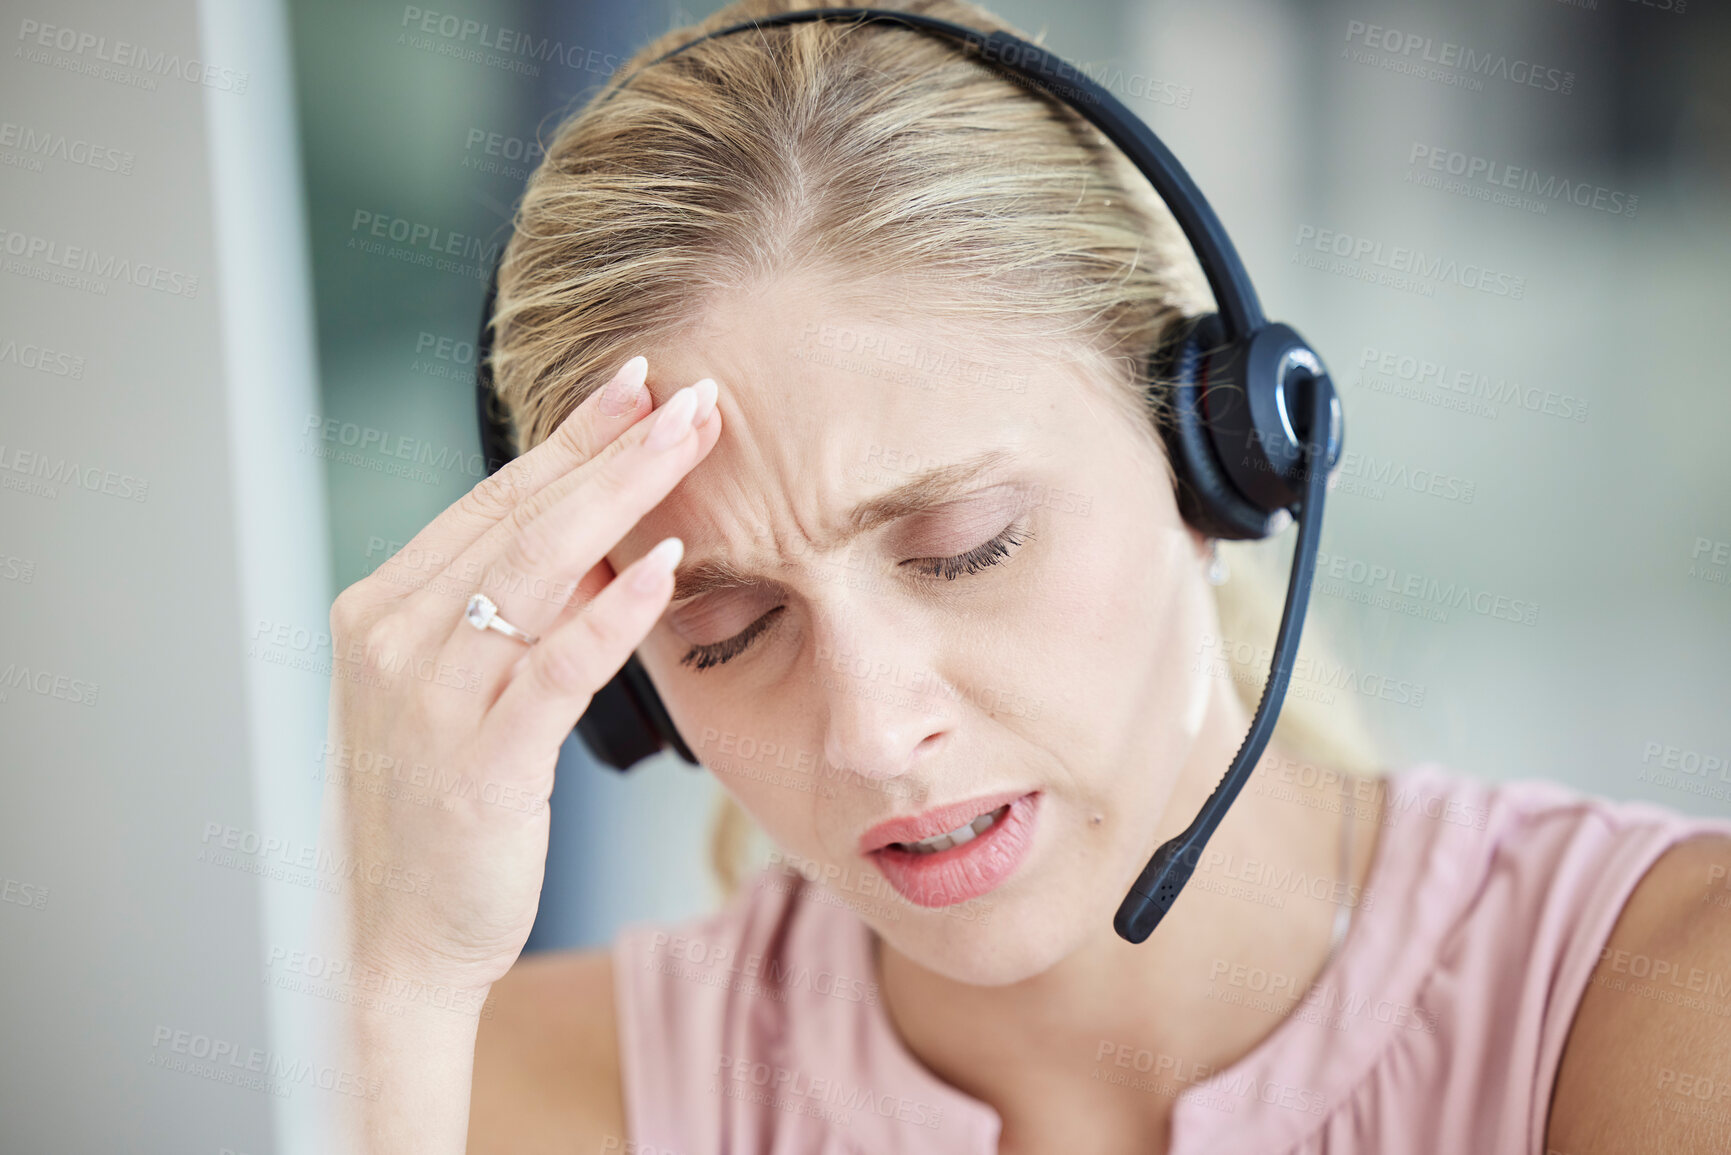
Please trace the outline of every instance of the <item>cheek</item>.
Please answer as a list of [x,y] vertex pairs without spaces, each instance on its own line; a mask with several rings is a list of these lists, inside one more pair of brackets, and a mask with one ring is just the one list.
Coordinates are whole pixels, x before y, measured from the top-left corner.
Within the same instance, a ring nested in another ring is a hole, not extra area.
[[718,782],[738,803],[776,846],[809,859],[823,861],[826,853],[817,835],[817,818],[814,807],[828,804],[824,796],[834,794],[835,786],[816,766],[797,767],[790,764],[779,764],[769,758],[752,761],[719,755],[718,764],[708,766]]
[[1167,528],[1131,530],[1132,517],[1079,531],[1043,586],[1030,627],[1041,636],[1041,647],[1022,659],[1039,680],[1030,692],[1047,698],[1049,714],[1041,725],[1041,745],[1066,751],[1063,757],[1090,805],[1106,812],[1143,811],[1159,805],[1173,779],[1169,773],[1124,773],[1125,767],[1176,769],[1201,727],[1210,697],[1209,683],[1195,668],[1196,648],[1209,619],[1202,614],[1208,595],[1192,572],[1193,544],[1186,531]]
[[833,775],[826,770],[820,751],[781,724],[785,719],[770,718],[749,708],[737,709],[722,701],[692,701],[668,702],[676,721],[690,717],[698,724],[681,728],[699,761],[772,839],[785,848],[809,854],[815,809],[837,793]]
[[821,731],[809,723],[815,709],[803,690],[766,694],[725,674],[707,681],[708,673],[694,673],[678,664],[689,644],[660,628],[642,648],[645,664],[677,726],[699,761],[778,846],[807,857],[820,858],[816,837],[818,807],[831,806],[839,791],[836,775],[823,761]]
[[1184,531],[1133,529],[1127,524],[1078,526],[1058,555],[1052,559],[1034,598],[1030,627],[1055,640],[1049,657],[1057,662],[1050,669],[1064,670],[1087,686],[1138,682],[1152,670],[1176,671],[1188,654],[1180,653],[1195,627],[1195,597],[1187,576],[1189,537]]

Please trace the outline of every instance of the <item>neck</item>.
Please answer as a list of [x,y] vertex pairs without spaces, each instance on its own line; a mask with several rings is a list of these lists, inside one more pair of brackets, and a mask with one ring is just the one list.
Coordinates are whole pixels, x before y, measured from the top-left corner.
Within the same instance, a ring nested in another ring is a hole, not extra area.
[[[1295,1006],[1331,956],[1338,903],[1282,884],[1297,875],[1330,882],[1316,891],[1357,899],[1372,861],[1379,825],[1374,815],[1343,818],[1341,780],[1265,793],[1256,786],[1295,761],[1272,744],[1217,830],[1186,890],[1147,942],[1131,946],[1102,918],[1099,931],[1056,965],[1026,980],[993,988],[957,982],[925,969],[877,939],[878,965],[886,1011],[912,1054],[946,1082],[994,1107],[1004,1122],[1000,1150],[1163,1150],[1173,1097],[1247,1055]],[[1232,694],[1209,720],[1175,787],[1162,838],[1182,830],[1218,782],[1249,723]],[[1339,858],[1343,822],[1355,823],[1345,878]]]

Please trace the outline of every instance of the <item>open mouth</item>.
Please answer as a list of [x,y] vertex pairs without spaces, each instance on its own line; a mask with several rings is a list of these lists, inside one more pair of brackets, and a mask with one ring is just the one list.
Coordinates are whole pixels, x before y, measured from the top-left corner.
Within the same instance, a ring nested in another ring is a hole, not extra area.
[[1030,853],[1042,794],[1037,792],[1008,791],[878,825],[861,840],[862,851],[893,888],[912,904],[929,908],[946,907],[982,897],[1007,880]]
[[1006,803],[993,810],[982,814],[950,831],[914,842],[890,842],[887,847],[919,855],[936,853],[969,842],[989,829],[1004,818],[1009,812],[1010,804]]

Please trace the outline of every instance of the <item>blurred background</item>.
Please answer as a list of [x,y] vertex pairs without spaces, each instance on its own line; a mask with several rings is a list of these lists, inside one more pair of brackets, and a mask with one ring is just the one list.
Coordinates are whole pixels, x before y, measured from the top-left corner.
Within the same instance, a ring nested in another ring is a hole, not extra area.
[[[721,7],[654,0],[359,2],[8,0],[0,90],[0,478],[0,1036],[23,1043],[0,1053],[0,1151],[319,1151],[324,1072],[300,944],[316,878],[293,865],[316,841],[329,663],[328,605],[485,474],[474,427],[474,343],[488,268],[543,138],[648,38]],[[1718,346],[1731,291],[1731,10],[1695,0],[1005,0],[989,7],[1108,85],[1176,151],[1230,229],[1272,315],[1298,327],[1327,358],[1348,410],[1347,456],[1330,503],[1312,615],[1346,669],[1415,688],[1403,701],[1317,686],[1362,713],[1392,767],[1430,760],[1487,779],[1537,777],[1702,814],[1731,815],[1731,381]],[[713,783],[668,757],[625,778],[598,769],[573,740],[561,763],[546,887],[530,950],[603,944],[623,921],[688,917],[717,900],[706,866]],[[560,48],[542,56],[498,48],[502,28]],[[258,1052],[270,1080],[239,1079],[222,1057]]]

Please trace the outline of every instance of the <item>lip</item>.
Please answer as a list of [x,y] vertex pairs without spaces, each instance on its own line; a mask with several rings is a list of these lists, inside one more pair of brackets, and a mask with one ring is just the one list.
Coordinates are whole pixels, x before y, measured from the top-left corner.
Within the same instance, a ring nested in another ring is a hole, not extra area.
[[[976,898],[1000,886],[1017,868],[1031,850],[1039,792],[1006,792],[932,810],[917,817],[889,821],[871,829],[862,839],[862,847],[877,844],[865,853],[890,885],[908,902],[927,908],[947,907]],[[1004,818],[966,843],[928,854],[895,849],[886,843],[912,841],[955,829],[975,816],[1007,804],[1009,809]]]
[[937,807],[917,815],[894,818],[873,826],[860,837],[860,853],[868,855],[894,842],[915,842],[954,830],[981,814],[990,812],[1029,793],[1026,789],[1013,789]]

